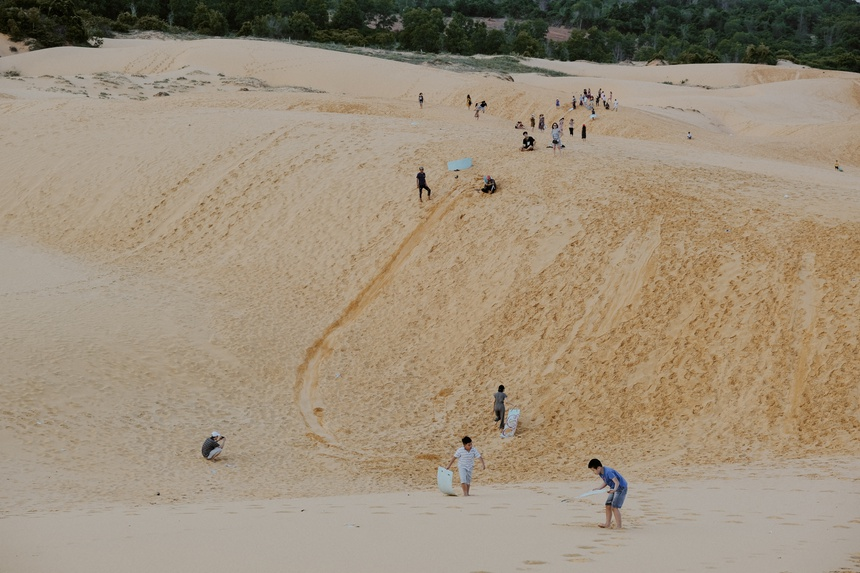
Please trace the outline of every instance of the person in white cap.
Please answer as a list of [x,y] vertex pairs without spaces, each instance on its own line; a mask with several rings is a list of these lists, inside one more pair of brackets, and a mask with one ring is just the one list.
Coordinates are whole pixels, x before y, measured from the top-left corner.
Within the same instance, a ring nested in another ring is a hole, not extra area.
[[223,450],[223,447],[226,437],[220,435],[218,431],[213,431],[210,436],[204,442],[202,448],[202,456],[208,460],[215,461]]

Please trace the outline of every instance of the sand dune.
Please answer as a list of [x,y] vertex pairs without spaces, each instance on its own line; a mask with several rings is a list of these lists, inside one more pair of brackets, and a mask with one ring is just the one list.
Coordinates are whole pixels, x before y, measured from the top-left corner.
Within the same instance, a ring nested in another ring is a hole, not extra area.
[[[165,503],[263,499],[429,489],[436,464],[446,462],[462,434],[472,434],[497,469],[481,476],[484,486],[586,479],[588,458],[602,457],[651,484],[686,467],[770,463],[789,471],[797,459],[857,460],[860,432],[860,307],[860,76],[840,72],[736,65],[647,67],[538,62],[571,73],[571,77],[513,76],[515,82],[273,42],[108,40],[102,48],[46,50],[0,58],[0,171],[0,263],[3,383],[0,387],[0,442],[7,462],[0,511],[7,515],[108,504]],[[549,133],[538,133],[538,152],[518,153],[521,135],[512,125],[534,113],[576,120],[560,158],[547,149]],[[500,382],[523,412],[519,437],[502,443],[492,422],[491,393]],[[618,96],[620,109],[589,121],[584,111],[555,107],[586,87]],[[224,460],[215,466],[200,459],[200,442],[214,428],[229,436]],[[419,204],[413,177],[424,165],[434,198]],[[446,161],[472,156],[476,167],[459,173],[446,171]],[[500,183],[494,197],[474,191],[488,172]],[[466,93],[490,109],[477,121],[465,105]]]

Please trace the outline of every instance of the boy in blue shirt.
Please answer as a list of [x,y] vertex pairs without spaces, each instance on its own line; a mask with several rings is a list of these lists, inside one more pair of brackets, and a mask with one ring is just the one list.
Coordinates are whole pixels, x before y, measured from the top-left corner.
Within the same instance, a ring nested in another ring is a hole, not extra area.
[[599,527],[604,528],[610,528],[612,517],[615,517],[617,529],[622,529],[622,520],[620,510],[626,497],[628,486],[627,481],[615,470],[611,468],[602,466],[601,461],[595,458],[589,462],[588,467],[596,475],[601,478],[603,485],[597,489],[602,489],[609,486],[609,495],[605,503],[606,515],[606,519],[605,524],[600,524]]

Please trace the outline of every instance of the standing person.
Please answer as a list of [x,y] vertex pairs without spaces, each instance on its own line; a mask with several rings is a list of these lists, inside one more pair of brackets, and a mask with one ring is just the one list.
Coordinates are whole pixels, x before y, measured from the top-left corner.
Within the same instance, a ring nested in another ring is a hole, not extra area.
[[584,141],[586,138],[586,124],[584,123],[582,124],[581,133],[581,137]]
[[569,132],[570,136],[573,136],[574,134],[575,127],[574,120],[572,117],[569,122]]
[[480,118],[480,114],[481,108],[479,103],[476,103],[475,106],[475,110],[474,115],[476,119],[479,119]]
[[551,131],[553,154],[561,153],[561,130],[559,127],[558,123],[553,123]]
[[465,436],[462,440],[463,446],[457,449],[454,455],[445,469],[449,469],[455,460],[458,460],[458,465],[459,475],[464,496],[469,496],[472,474],[474,467],[474,459],[481,459],[482,469],[486,470],[486,466],[484,461],[477,449],[473,445],[470,436]]
[[557,97],[556,102],[556,107],[557,109],[560,108],[560,101]]
[[422,194],[423,190],[426,189],[427,193],[428,200],[430,200],[431,190],[426,183],[426,177],[423,167],[419,167],[419,171],[416,177],[419,194],[419,201],[423,203]]
[[539,116],[538,123],[538,128],[541,132],[545,130],[545,121],[544,114],[540,114]]
[[618,102],[617,98],[616,98],[613,103],[613,110],[617,112],[618,110]]
[[532,114],[530,118],[530,126],[532,130],[534,130],[536,122],[534,114]]
[[471,109],[472,103],[471,97],[470,94],[467,94],[466,98],[467,106],[468,109]]
[[418,100],[420,108],[420,109],[424,109],[423,108],[424,99],[423,92],[419,92]]
[[226,440],[226,437],[220,435],[217,431],[213,431],[209,437],[204,442],[202,446],[202,454],[205,459],[212,461],[217,461],[217,457],[222,453],[224,444]]
[[839,166],[839,162],[840,161],[836,160],[835,165],[835,169],[838,171],[842,172],[844,170]]
[[507,396],[504,391],[505,389],[504,385],[499,385],[498,390],[493,396],[494,398],[494,409],[495,421],[500,421],[500,429],[504,430],[505,422],[505,405],[504,403]]
[[693,136],[692,135],[690,131],[688,131],[687,136],[686,136],[688,140],[691,140]]
[[605,503],[606,520],[604,524],[600,524],[599,527],[604,528],[610,528],[613,515],[615,517],[617,529],[622,529],[622,520],[620,510],[626,497],[628,489],[628,483],[617,471],[609,467],[604,467],[600,461],[596,458],[589,461],[588,468],[603,481],[603,485],[597,489],[610,488],[608,497]]

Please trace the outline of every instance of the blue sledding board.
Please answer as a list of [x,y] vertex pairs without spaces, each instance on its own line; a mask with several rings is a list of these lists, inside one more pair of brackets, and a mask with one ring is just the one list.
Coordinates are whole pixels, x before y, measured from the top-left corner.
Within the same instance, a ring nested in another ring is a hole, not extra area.
[[472,167],[472,158],[464,158],[457,160],[447,162],[449,172],[450,171],[458,171],[466,169]]
[[453,472],[442,467],[440,465],[437,470],[437,484],[440,491],[444,494],[451,496],[455,496],[456,494],[453,489]]

